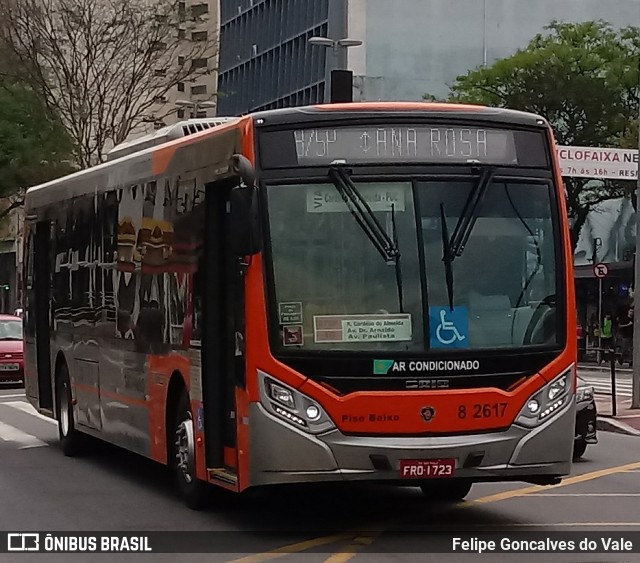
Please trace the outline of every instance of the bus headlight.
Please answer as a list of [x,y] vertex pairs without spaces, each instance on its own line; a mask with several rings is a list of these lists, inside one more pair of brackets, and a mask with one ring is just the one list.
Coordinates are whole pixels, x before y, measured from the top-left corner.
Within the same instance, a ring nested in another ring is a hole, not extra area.
[[573,366],[547,384],[540,390],[530,397],[521,411],[516,420],[517,424],[527,427],[534,427],[549,419],[562,409],[568,403],[571,398],[570,391],[572,387],[571,382],[571,378],[573,374]]
[[280,419],[306,432],[316,434],[332,430],[336,426],[321,406],[314,400],[295,389],[287,386],[258,370],[260,378],[260,393],[261,403],[266,410]]
[[274,382],[269,382],[269,393],[271,398],[285,406],[291,409],[295,409],[295,402],[293,397],[293,393],[288,389]]

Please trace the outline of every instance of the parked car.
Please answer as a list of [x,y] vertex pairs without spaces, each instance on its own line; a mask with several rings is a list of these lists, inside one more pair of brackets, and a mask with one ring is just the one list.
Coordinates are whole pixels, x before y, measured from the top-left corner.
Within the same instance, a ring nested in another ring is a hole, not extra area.
[[578,380],[576,396],[577,411],[574,444],[574,460],[581,458],[584,454],[588,444],[593,444],[597,443],[597,410],[595,400],[594,388],[584,380],[578,376]]
[[0,381],[7,382],[17,382],[24,381],[23,339],[23,322],[21,318],[13,315],[0,315]]

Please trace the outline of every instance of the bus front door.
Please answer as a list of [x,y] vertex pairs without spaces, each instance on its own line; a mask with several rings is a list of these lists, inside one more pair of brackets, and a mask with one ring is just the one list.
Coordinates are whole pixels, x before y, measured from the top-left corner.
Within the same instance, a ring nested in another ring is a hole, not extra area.
[[235,183],[228,180],[208,183],[205,188],[205,212],[204,245],[201,261],[203,309],[203,334],[202,351],[204,422],[206,441],[206,455],[207,467],[218,470],[220,475],[236,473],[236,419],[235,390],[237,385],[242,385],[244,376],[242,346],[238,336],[244,330],[238,325],[242,322],[244,310],[243,282],[238,259],[231,251],[229,240],[228,215],[227,211],[230,191]]

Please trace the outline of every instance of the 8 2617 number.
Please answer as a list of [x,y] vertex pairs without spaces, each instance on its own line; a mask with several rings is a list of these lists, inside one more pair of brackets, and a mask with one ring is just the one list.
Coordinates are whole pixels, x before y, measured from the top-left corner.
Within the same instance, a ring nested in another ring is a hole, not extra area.
[[463,419],[468,417],[477,418],[486,418],[503,417],[506,411],[507,403],[484,403],[480,404],[474,404],[470,409],[465,405],[458,405],[458,418]]

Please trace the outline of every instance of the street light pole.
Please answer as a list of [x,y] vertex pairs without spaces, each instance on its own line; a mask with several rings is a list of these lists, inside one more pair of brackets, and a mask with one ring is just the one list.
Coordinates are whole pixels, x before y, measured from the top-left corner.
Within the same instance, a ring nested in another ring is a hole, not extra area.
[[[637,409],[640,408],[640,314],[634,310],[636,303],[640,298],[639,288],[640,282],[640,102],[638,108],[638,174],[636,182],[636,249],[634,265],[633,301],[634,311],[633,330],[633,350],[632,399],[631,408]],[[640,83],[640,61],[639,59],[638,74],[638,78]]]
[[175,100],[175,105],[181,107],[187,107],[192,108],[192,116],[193,118],[197,117],[198,111],[202,108],[216,108],[216,102],[204,101]]
[[[319,37],[315,36],[308,39],[309,44],[331,49],[332,53],[331,63],[325,71],[326,82],[330,87],[325,89],[325,101],[333,102],[340,101],[352,101],[353,97],[352,88],[352,72],[347,77],[348,69],[339,69],[339,48],[347,49],[350,47],[356,47],[362,45],[363,41],[354,39],[346,38],[335,40],[325,37]],[[340,81],[337,85],[332,82],[336,79]],[[347,92],[342,92],[346,89],[350,90]]]

